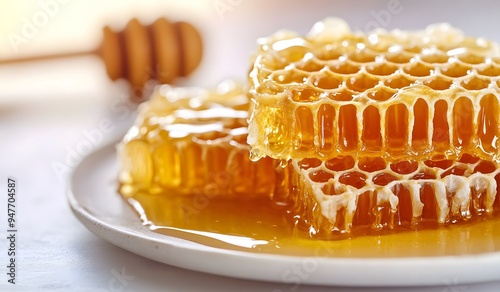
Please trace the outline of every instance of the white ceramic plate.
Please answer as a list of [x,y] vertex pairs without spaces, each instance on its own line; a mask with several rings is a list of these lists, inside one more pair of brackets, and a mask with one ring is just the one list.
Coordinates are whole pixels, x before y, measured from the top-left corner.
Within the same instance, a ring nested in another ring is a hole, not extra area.
[[[126,250],[157,261],[187,269],[231,277],[288,283],[300,280],[301,283],[325,285],[354,286],[408,286],[456,284],[500,280],[500,253],[492,253],[473,256],[461,256],[409,258],[373,258],[369,259],[355,258],[316,258],[240,252],[209,247],[181,239],[152,232],[142,224],[134,212],[116,193],[117,187],[116,178],[118,169],[115,146],[111,144],[95,152],[83,160],[71,176],[68,191],[68,197],[71,208],[78,219],[91,231],[98,236]],[[298,268],[302,273],[293,274]]]

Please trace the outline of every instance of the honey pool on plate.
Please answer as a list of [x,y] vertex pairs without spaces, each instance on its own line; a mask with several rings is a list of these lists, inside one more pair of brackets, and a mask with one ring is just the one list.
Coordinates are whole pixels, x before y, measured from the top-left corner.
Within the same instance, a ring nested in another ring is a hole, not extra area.
[[146,225],[156,232],[171,236],[188,240],[208,246],[229,250],[276,254],[317,257],[359,257],[363,258],[376,257],[406,257],[472,255],[500,251],[500,217],[484,218],[439,228],[422,230],[387,232],[377,235],[372,234],[331,241],[310,238],[307,230],[299,230],[289,216],[287,207],[275,203],[268,199],[253,199],[244,201],[223,199],[215,197],[211,198],[202,195],[191,197],[180,196],[170,197],[139,192],[128,200]]

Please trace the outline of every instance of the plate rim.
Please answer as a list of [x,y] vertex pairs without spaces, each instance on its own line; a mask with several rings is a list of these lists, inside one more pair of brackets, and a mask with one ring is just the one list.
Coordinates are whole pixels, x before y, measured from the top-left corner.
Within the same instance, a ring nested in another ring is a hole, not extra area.
[[[144,225],[144,233],[131,231],[117,225],[98,218],[81,205],[74,193],[74,181],[79,168],[90,160],[97,154],[114,147],[113,153],[116,154],[116,140],[104,145],[93,151],[81,160],[76,167],[72,169],[68,177],[65,190],[68,203],[75,217],[89,230],[97,236],[117,246],[135,254],[166,264],[190,270],[218,275],[250,280],[264,281],[287,284],[283,277],[280,281],[273,275],[260,272],[256,274],[247,274],[232,270],[222,269],[207,269],[206,265],[195,266],[177,261],[166,261],[149,255],[148,252],[142,251],[123,241],[113,239],[112,235],[143,241],[155,245],[156,250],[161,246],[180,252],[192,253],[215,258],[222,256],[227,260],[258,262],[273,262],[292,266],[300,265],[309,260],[316,260],[317,269],[310,273],[308,277],[300,280],[300,284],[359,287],[382,287],[397,286],[401,287],[468,284],[500,280],[500,273],[490,273],[476,277],[470,276],[475,269],[469,265],[480,267],[484,269],[489,266],[489,271],[500,270],[500,252],[483,253],[475,255],[456,255],[433,257],[406,257],[390,258],[378,257],[370,258],[318,257],[285,255],[265,253],[256,253],[193,245],[186,246],[170,239],[172,236],[164,235],[164,240],[148,236],[145,232],[150,230]],[[343,270],[354,269],[367,266],[372,269],[396,272],[403,267],[410,269],[424,268],[428,269],[431,264],[433,266],[432,271],[445,271],[447,275],[434,276],[423,281],[421,277],[411,277],[405,280],[398,278],[390,280],[386,278],[376,279],[372,277],[370,282],[354,281],[335,277],[319,278],[313,276],[321,269],[330,268],[334,271],[339,272]],[[468,265],[467,272],[460,272],[455,268],[461,265]],[[319,270],[319,261],[322,266]]]

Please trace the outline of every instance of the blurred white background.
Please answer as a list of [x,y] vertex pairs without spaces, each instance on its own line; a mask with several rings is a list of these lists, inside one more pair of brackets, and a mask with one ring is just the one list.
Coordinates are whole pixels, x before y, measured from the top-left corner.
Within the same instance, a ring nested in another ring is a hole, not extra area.
[[[127,91],[121,82],[115,83],[108,81],[102,63],[95,56],[18,65],[0,66],[0,192],[4,192],[6,177],[12,176],[18,179],[19,261],[18,285],[6,286],[5,263],[6,240],[0,240],[0,291],[48,290],[53,291],[108,291],[108,283],[113,277],[112,270],[119,271],[123,268],[136,278],[122,291],[188,290],[290,291],[291,285],[254,282],[207,275],[179,269],[144,259],[113,246],[91,234],[72,216],[65,198],[63,172],[54,171],[54,165],[61,164],[68,166],[65,159],[78,143],[86,138],[84,132],[97,128],[102,119],[111,119],[114,131],[95,143],[93,147],[98,147],[120,136],[133,118],[133,108],[120,99]],[[100,43],[102,26],[109,24],[121,29],[130,18],[137,17],[146,24],[163,15],[174,20],[186,20],[197,26],[203,34],[205,47],[203,61],[198,71],[180,84],[211,86],[228,77],[245,81],[250,57],[255,48],[256,38],[269,35],[280,29],[289,29],[305,34],[315,22],[329,16],[341,17],[347,20],[354,30],[370,30],[376,26],[388,29],[419,29],[436,22],[448,22],[469,34],[500,41],[498,33],[500,2],[489,1],[377,0],[368,1],[354,0],[343,1],[311,0],[307,1],[287,0],[207,0],[163,1],[157,0],[87,1],[65,0],[16,1],[0,0],[0,59],[50,53],[91,49]],[[458,286],[443,282],[443,287],[429,287],[427,291],[499,291],[500,283]],[[40,27],[26,35],[26,22],[33,22],[50,3],[52,12]],[[5,203],[0,200],[0,227],[6,218]],[[300,286],[298,291],[322,291],[328,288]],[[116,112],[112,110],[117,103],[126,107],[127,111]],[[1,227],[0,238],[5,238],[5,228]],[[365,289],[345,289],[349,291],[365,291]],[[400,291],[396,288],[388,291]]]

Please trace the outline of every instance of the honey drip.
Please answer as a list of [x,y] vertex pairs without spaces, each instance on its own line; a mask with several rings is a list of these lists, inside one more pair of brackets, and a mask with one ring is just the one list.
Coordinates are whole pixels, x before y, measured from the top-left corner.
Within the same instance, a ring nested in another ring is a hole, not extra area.
[[304,222],[312,237],[328,239],[335,239],[384,230],[410,230],[420,228],[435,228],[463,221],[469,221],[477,217],[489,217],[500,211],[500,168],[497,164],[465,154],[459,161],[448,160],[404,161],[389,163],[379,157],[366,158],[356,161],[350,156],[323,161],[313,158],[292,161],[290,165],[292,192],[289,199],[293,207],[291,213]]

